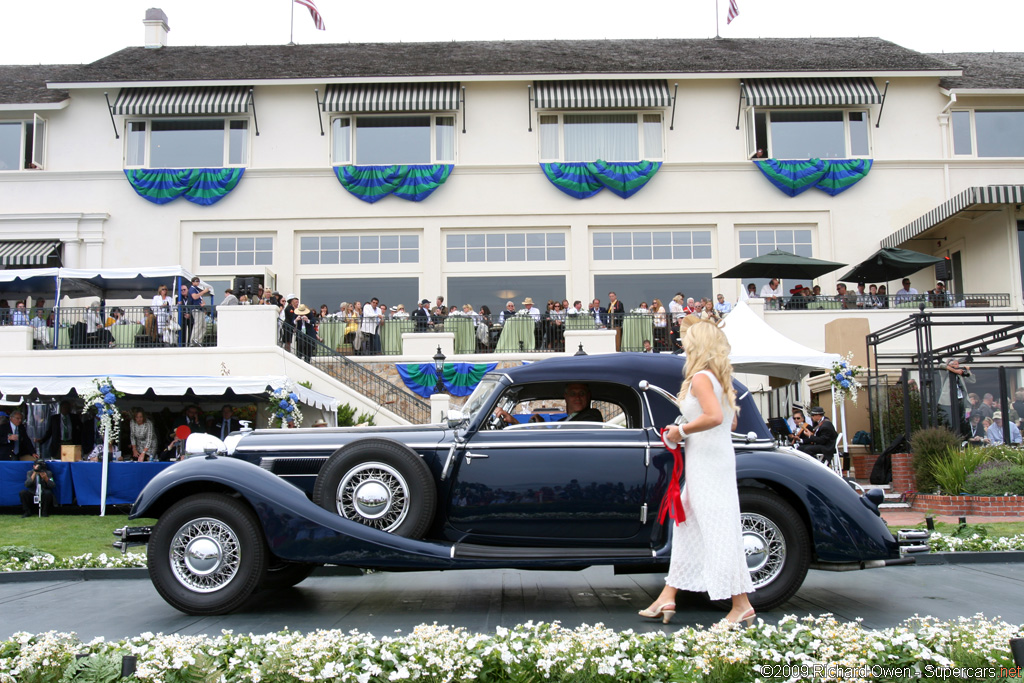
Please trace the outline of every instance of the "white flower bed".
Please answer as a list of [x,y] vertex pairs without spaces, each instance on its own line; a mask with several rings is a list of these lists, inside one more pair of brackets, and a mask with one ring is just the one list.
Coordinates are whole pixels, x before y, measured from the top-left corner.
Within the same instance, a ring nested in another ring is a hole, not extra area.
[[969,536],[962,537],[949,535],[938,532],[933,532],[930,538],[929,544],[933,552],[982,551],[1024,551],[1024,534],[1019,534],[1011,537],[989,538],[976,533]]
[[100,638],[84,644],[74,634],[53,632],[36,635],[21,632],[0,643],[0,683],[29,681],[100,680],[103,671],[118,671],[121,656],[137,656],[136,681],[179,681],[347,681],[373,683],[399,680],[517,682],[550,680],[555,681],[662,682],[803,680],[846,681],[940,676],[944,678],[999,677],[1000,668],[1014,670],[1008,640],[1022,636],[1022,627],[978,616],[943,622],[930,617],[916,617],[892,629],[865,630],[858,621],[843,623],[828,614],[816,617],[783,616],[778,625],[759,624],[746,630],[718,626],[649,633],[617,632],[600,624],[569,629],[553,624],[531,622],[509,629],[499,627],[492,636],[436,624],[417,626],[411,634],[380,638],[354,631],[283,632],[265,635],[237,634],[227,630],[214,637],[143,633],[137,637],[110,643]]
[[90,553],[78,556],[58,559],[51,554],[38,552],[34,549],[6,546],[0,548],[0,572],[65,569],[102,568],[146,568],[146,552],[130,552],[124,556],[119,553],[109,555],[105,553],[95,554]]

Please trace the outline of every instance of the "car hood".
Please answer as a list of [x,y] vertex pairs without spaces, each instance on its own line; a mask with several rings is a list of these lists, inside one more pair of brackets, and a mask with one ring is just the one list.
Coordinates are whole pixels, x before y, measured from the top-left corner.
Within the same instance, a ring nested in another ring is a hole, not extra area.
[[448,430],[440,424],[426,425],[322,428],[284,429],[262,429],[241,433],[231,449],[232,453],[244,452],[250,450],[264,451],[270,448],[279,448],[283,450],[291,450],[298,446],[302,448],[331,449],[338,448],[355,440],[369,437],[390,438],[402,443],[409,444],[413,443],[436,444],[443,440]]

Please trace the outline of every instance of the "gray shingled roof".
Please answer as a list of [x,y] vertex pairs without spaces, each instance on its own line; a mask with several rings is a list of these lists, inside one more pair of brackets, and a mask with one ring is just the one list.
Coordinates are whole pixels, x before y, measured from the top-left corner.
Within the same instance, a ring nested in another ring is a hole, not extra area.
[[893,71],[931,71],[951,69],[949,63],[877,38],[809,38],[789,39],[602,40],[346,44],[139,48],[127,48],[71,72],[65,82],[83,83],[149,81],[239,81],[269,79],[320,79],[370,77],[407,77],[493,75],[766,72]]
[[932,56],[955,64],[963,69],[963,75],[959,77],[943,77],[940,81],[941,87],[949,89],[1024,89],[1024,53],[1014,52],[987,52],[985,53],[952,53],[936,54]]
[[57,103],[69,98],[68,92],[64,90],[48,90],[46,82],[63,80],[74,65],[30,65],[28,66],[0,66],[0,104],[38,104]]

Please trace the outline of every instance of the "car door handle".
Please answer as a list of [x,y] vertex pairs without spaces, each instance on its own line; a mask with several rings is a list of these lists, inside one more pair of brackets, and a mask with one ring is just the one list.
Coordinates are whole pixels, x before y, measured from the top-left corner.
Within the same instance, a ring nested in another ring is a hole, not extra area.
[[466,451],[465,456],[467,465],[470,464],[473,459],[482,458],[487,458],[490,456],[487,454],[476,454]]

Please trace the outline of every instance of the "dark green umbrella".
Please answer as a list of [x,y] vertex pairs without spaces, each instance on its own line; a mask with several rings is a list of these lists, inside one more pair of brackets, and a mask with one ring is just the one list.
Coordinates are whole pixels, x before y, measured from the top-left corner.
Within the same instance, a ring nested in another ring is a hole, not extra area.
[[717,278],[785,278],[801,280],[812,280],[822,275],[844,267],[846,264],[799,256],[782,250],[775,250],[766,254],[749,259],[714,277]]
[[897,280],[944,260],[943,258],[903,249],[891,248],[883,248],[842,276],[838,280],[846,282],[875,282]]

